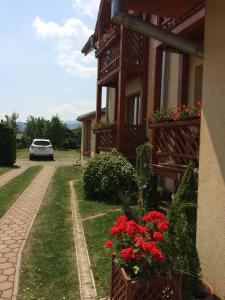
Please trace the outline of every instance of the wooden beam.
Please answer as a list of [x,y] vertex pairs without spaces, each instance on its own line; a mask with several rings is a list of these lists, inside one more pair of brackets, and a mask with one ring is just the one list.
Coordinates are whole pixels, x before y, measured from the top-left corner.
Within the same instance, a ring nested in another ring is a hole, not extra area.
[[191,9],[196,5],[202,1],[198,0],[146,0],[124,0],[124,7],[122,7],[126,10],[132,10],[140,12],[144,12],[151,15],[155,15],[165,17],[178,17],[182,15],[186,12]]
[[[161,89],[162,71],[162,61],[163,51],[161,47],[159,47],[155,49],[152,49],[152,59],[153,63],[152,68],[152,95],[151,99],[153,99],[153,111],[158,110],[160,106]],[[155,155],[155,150],[154,146],[156,143],[156,134],[157,133],[153,132],[151,138],[151,144],[153,145],[152,154],[152,163],[156,162],[157,159]]]
[[[102,86],[97,84],[97,89],[96,106],[96,118],[97,122],[101,120],[101,113],[102,97]],[[95,138],[95,153],[99,153],[100,149],[99,151],[99,143],[100,139],[99,135],[96,135]]]
[[117,150],[122,153],[124,154],[126,141],[124,140],[125,132],[125,109],[126,87],[126,79],[127,75],[126,66],[127,51],[128,47],[127,48],[128,42],[128,30],[123,26],[121,26],[121,32],[120,53],[120,66],[118,82],[118,98],[117,119],[117,125],[118,123],[117,132]]
[[146,122],[147,116],[148,90],[148,79],[149,61],[149,38],[145,37],[144,38],[144,43],[143,47],[144,49],[143,58],[144,62],[143,71],[142,81],[141,98],[141,124],[143,127],[145,134],[146,132]]

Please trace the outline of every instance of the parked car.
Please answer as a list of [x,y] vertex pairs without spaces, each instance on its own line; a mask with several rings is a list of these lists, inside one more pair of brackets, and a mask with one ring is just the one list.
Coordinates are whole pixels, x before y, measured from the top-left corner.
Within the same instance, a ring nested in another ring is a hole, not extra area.
[[29,149],[29,159],[31,160],[36,158],[37,157],[49,157],[49,159],[54,160],[54,154],[53,147],[49,139],[34,139]]

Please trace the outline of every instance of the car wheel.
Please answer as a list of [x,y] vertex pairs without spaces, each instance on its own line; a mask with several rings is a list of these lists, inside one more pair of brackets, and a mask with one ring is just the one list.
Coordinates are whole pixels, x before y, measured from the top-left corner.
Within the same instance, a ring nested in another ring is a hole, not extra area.
[[54,161],[54,155],[50,155],[50,160],[53,161]]
[[29,160],[33,160],[34,159],[33,155],[29,155]]

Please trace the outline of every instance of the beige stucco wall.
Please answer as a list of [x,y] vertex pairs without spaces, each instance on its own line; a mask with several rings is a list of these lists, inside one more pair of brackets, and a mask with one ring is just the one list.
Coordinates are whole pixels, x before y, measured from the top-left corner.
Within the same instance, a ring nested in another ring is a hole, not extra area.
[[177,106],[177,101],[180,99],[177,99],[178,95],[178,86],[179,66],[179,55],[175,53],[169,53],[168,58],[168,77],[167,92],[167,96],[166,107],[169,108],[173,108]]
[[203,275],[214,287],[217,294],[221,299],[225,299],[225,17],[225,0],[207,0],[205,39],[204,69],[203,80],[203,115],[201,129],[200,164],[199,185],[198,210],[197,237],[197,244],[200,257]]
[[[193,55],[190,55],[189,62],[189,85],[188,102],[191,104],[195,103],[194,102],[194,98],[195,80],[195,70],[196,66],[204,64],[202,59],[197,57]],[[200,98],[199,100],[201,100]]]
[[116,95],[116,89],[114,88],[108,88],[108,114],[109,122],[112,123],[115,121],[115,111]]
[[136,93],[140,91],[141,87],[141,77],[139,76],[135,76],[137,77],[134,77],[128,81],[127,80],[126,89],[126,96],[128,96]]

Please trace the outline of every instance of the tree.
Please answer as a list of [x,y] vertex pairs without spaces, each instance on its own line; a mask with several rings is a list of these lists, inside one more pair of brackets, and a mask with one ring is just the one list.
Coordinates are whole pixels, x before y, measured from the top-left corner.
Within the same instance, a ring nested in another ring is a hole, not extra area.
[[65,140],[65,137],[66,127],[61,121],[57,114],[56,116],[53,116],[48,126],[48,133],[49,139],[50,139],[53,146],[53,147],[57,148],[61,148]]
[[168,219],[170,223],[169,236],[169,240],[171,240],[173,244],[173,248],[177,257],[180,257],[184,273],[183,280],[183,290],[185,294],[183,298],[195,296],[201,291],[200,276],[200,265],[196,245],[196,227],[197,205],[197,176],[195,170],[194,162],[191,161],[188,165],[185,173],[182,179],[182,181],[176,193],[173,198],[167,213]]
[[19,116],[20,115],[15,112],[13,112],[12,115],[5,115],[6,123],[10,125],[14,128],[16,133],[17,133],[17,121],[19,117]]
[[16,159],[16,135],[15,130],[13,126],[5,122],[0,122],[0,165],[8,166],[12,166],[15,163]]

